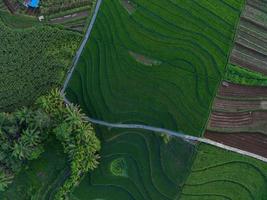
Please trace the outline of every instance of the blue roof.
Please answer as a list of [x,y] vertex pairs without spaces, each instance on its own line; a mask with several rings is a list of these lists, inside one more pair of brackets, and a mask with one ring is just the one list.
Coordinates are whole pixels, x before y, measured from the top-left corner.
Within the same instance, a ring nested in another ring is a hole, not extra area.
[[30,0],[28,4],[28,6],[33,7],[35,8],[39,6],[39,4],[40,0]]

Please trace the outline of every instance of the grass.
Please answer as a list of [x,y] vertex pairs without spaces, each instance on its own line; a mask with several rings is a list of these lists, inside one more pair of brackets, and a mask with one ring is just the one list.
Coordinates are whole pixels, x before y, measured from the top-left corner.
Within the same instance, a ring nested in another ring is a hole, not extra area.
[[230,64],[228,64],[224,79],[229,82],[243,85],[254,86],[267,86],[267,76],[261,73],[254,71],[238,66]]
[[198,152],[190,174],[183,189],[182,193],[181,200],[212,200],[235,199],[249,200],[253,199],[262,200],[266,200],[267,194],[267,164],[258,160],[235,153],[226,151],[209,145],[201,144],[198,149]]
[[[207,0],[195,1],[161,1],[131,0],[132,4],[137,5],[134,13],[129,14],[120,1],[109,0],[111,1],[103,1],[93,31],[67,89],[67,95],[70,100],[80,105],[89,116],[111,122],[134,123],[144,124],[176,130],[193,135],[201,135],[205,128],[212,100],[223,75],[232,43],[235,31],[234,29],[239,17],[244,0],[237,1],[229,0],[223,2],[216,0],[211,3]],[[145,57],[157,60],[160,65],[150,68],[134,59],[129,52],[134,52]]]
[[28,163],[28,167],[22,170],[16,177],[13,183],[9,187],[7,191],[0,193],[0,200],[29,200],[27,199],[37,200],[48,199],[52,197],[55,192],[59,187],[62,183],[66,177],[66,173],[68,173],[67,164],[67,159],[60,144],[54,139],[49,141],[45,147],[45,152],[41,155],[39,159],[32,161]]
[[[38,25],[25,29],[12,29],[5,25],[0,19],[0,39],[2,37],[0,49],[0,65],[1,73],[5,75],[0,77],[0,111],[12,111],[19,107],[31,105],[37,97],[44,94],[49,91],[54,87],[61,85],[67,71],[71,64],[74,55],[82,38],[80,34],[64,30],[54,26]],[[18,25],[23,21],[18,21]]]
[[37,18],[29,16],[23,15],[13,15],[8,12],[9,11],[4,11],[0,10],[0,20],[7,26],[11,28],[19,29],[33,27],[31,26],[38,25],[39,22]]
[[109,199],[113,200],[118,199],[128,200],[132,199],[145,200],[172,200],[179,196],[183,184],[189,172],[195,152],[195,147],[176,138],[172,138],[168,144],[165,144],[161,138],[153,133],[144,131],[115,129],[109,130],[105,128],[98,129],[99,135],[102,139],[101,162],[100,166],[94,172],[87,175],[81,183],[74,191],[71,199],[89,200],[104,199]]

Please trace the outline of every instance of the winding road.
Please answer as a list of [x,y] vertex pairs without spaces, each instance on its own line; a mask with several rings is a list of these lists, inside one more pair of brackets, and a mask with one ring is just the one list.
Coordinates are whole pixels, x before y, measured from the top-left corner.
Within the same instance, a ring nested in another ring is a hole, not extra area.
[[[234,152],[260,160],[264,162],[267,162],[267,158],[264,157],[253,153],[236,148],[229,146],[223,144],[209,139],[198,137],[187,135],[181,132],[178,132],[162,128],[154,127],[148,125],[134,124],[130,124],[112,123],[87,117],[86,116],[86,120],[94,124],[108,127],[113,128],[135,129],[139,129],[151,131],[151,133],[155,132],[159,133],[163,133],[167,134],[171,136],[178,137],[186,141],[191,142],[189,141],[201,142],[210,145],[214,146],[230,151]],[[90,23],[83,41],[74,58],[72,66],[68,73],[67,77],[62,88],[61,93],[63,95],[65,103],[67,104],[71,104],[64,94],[68,84],[76,66],[84,48],[89,38],[94,24],[98,13],[102,2],[104,0],[98,0]]]

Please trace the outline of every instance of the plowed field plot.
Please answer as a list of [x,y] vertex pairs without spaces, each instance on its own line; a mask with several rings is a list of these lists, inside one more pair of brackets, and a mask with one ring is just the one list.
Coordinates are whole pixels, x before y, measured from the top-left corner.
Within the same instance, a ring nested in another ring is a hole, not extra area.
[[183,188],[181,200],[225,200],[223,199],[232,200],[253,200],[251,199],[260,200],[266,200],[267,194],[267,167],[265,163],[257,160],[234,153],[225,151],[208,145],[200,144],[197,155],[190,174]]
[[177,138],[172,138],[167,144],[163,142],[163,139],[151,132],[147,132],[135,130],[121,130],[123,129],[114,130],[102,129],[97,131],[101,136],[102,140],[101,163],[98,169],[92,173],[87,175],[80,185],[74,191],[71,199],[79,200],[108,199],[113,200],[117,199],[126,200],[170,200],[177,199],[181,193],[182,186],[190,172],[195,152],[195,147]]
[[205,137],[210,139],[224,144],[229,146],[238,148],[255,154],[260,155],[267,158],[267,136],[262,134],[256,133],[244,133],[246,132],[240,133],[228,133],[228,134],[216,132],[207,131],[205,134]]
[[241,18],[235,43],[235,46],[230,59],[231,63],[239,65],[257,71],[267,74],[267,2],[258,0],[248,0],[244,11]]
[[167,0],[163,1],[159,0],[150,1],[144,0],[132,0],[128,2],[117,0],[102,1],[103,2],[91,35],[67,89],[67,96],[71,101],[81,105],[83,109],[89,116],[106,121],[124,123],[139,123],[181,131],[188,134],[201,135],[204,129],[209,113],[210,105],[222,76],[225,68],[235,32],[235,28],[244,2],[240,0],[215,0],[211,2],[206,0],[197,1]]
[[216,97],[213,105],[211,114],[207,129],[210,130],[222,132],[259,132],[267,135],[267,87],[263,87],[247,86],[235,84],[228,83],[228,86],[221,86]]

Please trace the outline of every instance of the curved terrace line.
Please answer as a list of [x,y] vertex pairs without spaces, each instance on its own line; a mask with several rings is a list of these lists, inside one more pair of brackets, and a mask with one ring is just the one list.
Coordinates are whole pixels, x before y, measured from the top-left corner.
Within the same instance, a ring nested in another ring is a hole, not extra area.
[[80,47],[76,53],[75,57],[74,57],[72,66],[71,68],[68,72],[68,74],[63,86],[62,91],[61,89],[61,93],[62,95],[65,91],[72,75],[77,64],[85,46],[90,36],[91,32],[93,28],[93,26],[96,20],[97,15],[99,11],[102,1],[103,0],[97,0],[97,3],[95,8],[94,13],[91,20],[88,28],[85,35]]
[[[200,142],[214,146],[230,151],[254,158],[262,161],[267,163],[267,158],[264,157],[253,153],[236,148],[208,139],[187,135],[181,132],[178,132],[162,128],[155,127],[147,125],[135,124],[130,124],[112,123],[96,119],[91,118],[87,116],[86,120],[94,124],[95,124],[112,128],[138,129],[141,129],[159,133],[165,133],[171,136],[178,137],[188,142],[192,141],[199,142]],[[98,0],[95,8],[94,13],[86,33],[81,45],[76,54],[74,58],[72,66],[68,73],[67,77],[62,88],[61,93],[64,98],[65,103],[67,104],[71,104],[71,102],[65,97],[64,93],[70,80],[75,68],[76,67],[83,50],[89,38],[98,13],[102,2],[102,0]]]

